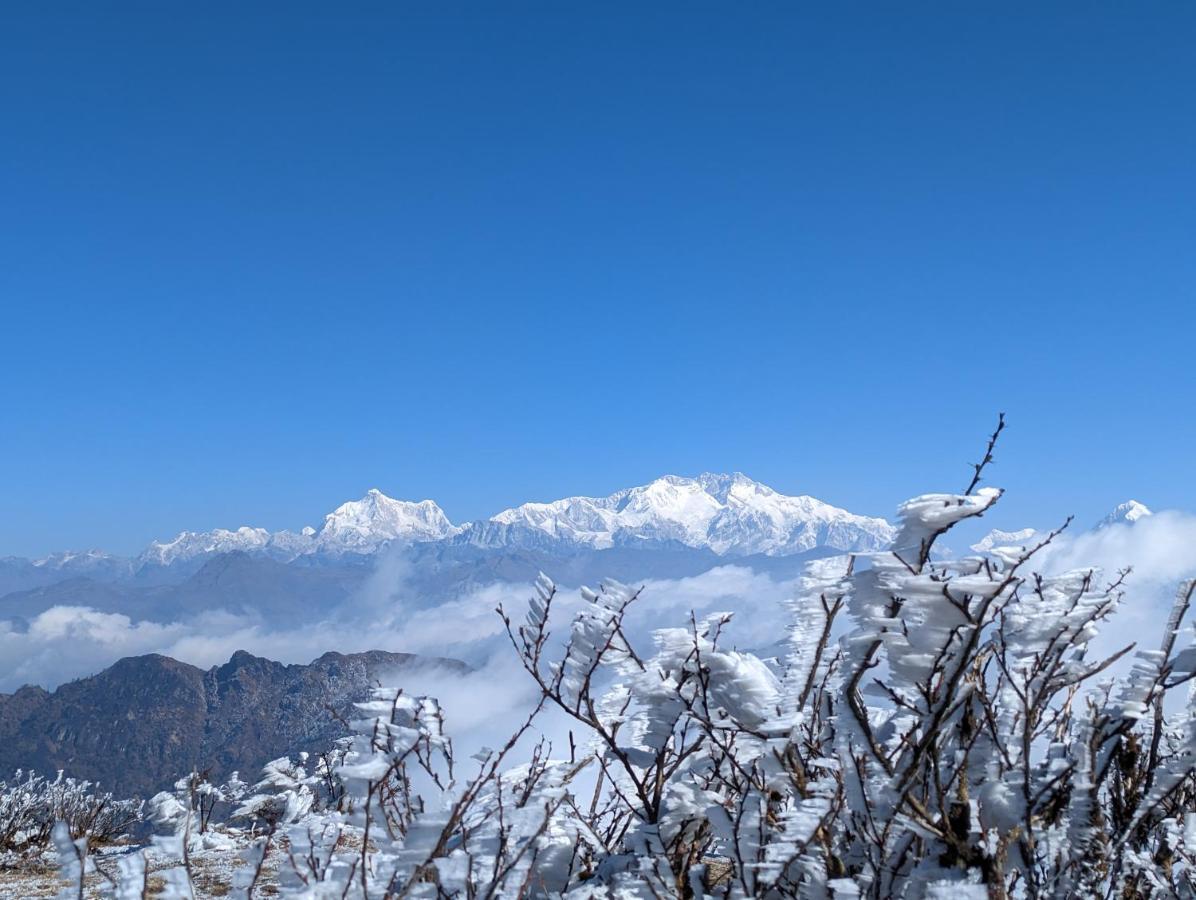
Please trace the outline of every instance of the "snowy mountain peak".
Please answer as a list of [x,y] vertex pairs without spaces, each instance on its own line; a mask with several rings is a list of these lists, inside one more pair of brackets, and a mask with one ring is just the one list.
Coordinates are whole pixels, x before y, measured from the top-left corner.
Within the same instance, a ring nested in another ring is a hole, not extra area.
[[444,539],[459,532],[436,503],[430,500],[416,502],[393,499],[372,487],[361,500],[346,502],[327,515],[323,526],[312,538],[319,549],[330,552],[371,552],[383,544],[396,540],[418,542]]
[[774,495],[775,491],[766,485],[755,481],[742,473],[738,472],[727,474],[705,472],[698,476],[696,480],[705,491],[721,503],[728,503],[728,498],[734,494],[741,494],[745,492]]
[[111,558],[106,552],[96,549],[81,551],[64,551],[55,553],[33,560],[32,564],[38,568],[60,569],[72,565],[92,563]]
[[182,531],[170,542],[153,541],[139,558],[139,562],[167,566],[179,561],[188,560],[199,556],[236,551],[250,551],[262,549],[270,542],[271,534],[266,529],[243,526],[233,531],[218,528],[208,532]]
[[[970,546],[973,551],[987,553],[998,547],[1028,547],[1045,540],[1049,533],[1032,528],[1026,528],[1016,531],[992,530],[979,541]],[[1131,524],[1153,514],[1151,510],[1143,504],[1134,500],[1129,500],[1117,506],[1113,511],[1098,522],[1092,530],[1097,531],[1116,524]]]
[[755,554],[788,555],[823,546],[844,550],[866,550],[884,547],[892,540],[893,528],[882,519],[857,516],[807,496],[788,497],[740,473],[725,474],[705,473],[694,478],[666,474],[643,486],[620,490],[606,497],[573,497],[546,503],[530,503],[501,512],[489,520],[469,527],[468,540],[484,546],[565,547],[600,549],[616,546],[673,543],[731,556]]
[[392,499],[376,489],[371,489],[359,500],[346,502],[327,515],[320,529],[306,527],[298,532],[288,531],[270,532],[262,528],[241,527],[233,531],[218,529],[207,532],[182,532],[169,542],[154,541],[138,558],[139,565],[168,566],[217,554],[236,551],[265,554],[285,561],[316,552],[337,556],[348,553],[369,554],[394,541],[415,542],[440,540],[455,535],[461,530],[451,523],[437,504],[430,500],[415,502]]
[[998,547],[1025,547],[1034,543],[1040,538],[1040,534],[1035,528],[1026,528],[1014,531],[1006,531],[994,528],[979,541],[971,545],[972,550],[981,553],[987,553]]
[[1142,503],[1131,499],[1115,507],[1113,511],[1099,522],[1096,527],[1101,528],[1120,523],[1132,524],[1140,519],[1153,515],[1152,511]]
[[121,577],[132,572],[132,564],[128,559],[113,555],[99,549],[91,549],[84,551],[69,551],[55,553],[32,561],[32,566],[44,572],[53,572],[62,577],[80,576],[105,578],[110,577]]

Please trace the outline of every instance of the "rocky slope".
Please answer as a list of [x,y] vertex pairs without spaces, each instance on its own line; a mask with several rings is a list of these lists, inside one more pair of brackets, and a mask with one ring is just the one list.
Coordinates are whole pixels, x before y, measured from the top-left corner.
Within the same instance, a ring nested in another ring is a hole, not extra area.
[[125,658],[97,675],[63,685],[52,693],[30,686],[11,694],[0,694],[0,773],[23,768],[49,773],[62,769],[72,776],[96,781],[119,796],[150,795],[193,769],[210,770],[212,778],[221,779],[238,770],[251,782],[263,763],[285,754],[326,749],[345,731],[337,716],[352,713],[352,704],[365,698],[380,678],[401,686],[403,675],[432,666],[464,674],[469,668],[458,661],[376,651],[346,655],[329,652],[307,665],[285,665],[239,651],[225,664],[206,671],[161,655]]

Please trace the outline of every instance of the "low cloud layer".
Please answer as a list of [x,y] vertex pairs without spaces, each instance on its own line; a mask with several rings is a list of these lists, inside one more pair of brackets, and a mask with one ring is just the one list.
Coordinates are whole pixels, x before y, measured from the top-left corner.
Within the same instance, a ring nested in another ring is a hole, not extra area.
[[[496,609],[501,604],[520,617],[532,592],[530,585],[501,582],[473,589],[430,609],[406,590],[406,565],[400,557],[384,561],[352,601],[318,621],[305,621],[299,616],[284,622],[267,622],[258,617],[214,611],[172,622],[135,621],[122,614],[102,612],[82,606],[55,606],[31,619],[26,630],[0,621],[0,691],[9,691],[28,683],[51,687],[95,672],[126,656],[158,652],[204,668],[224,662],[238,649],[284,662],[307,662],[329,650],[351,652],[376,649],[464,659],[475,666],[488,666],[496,657],[513,655]],[[646,641],[654,627],[686,620],[691,610],[701,613],[724,609],[737,612],[733,637],[741,647],[757,647],[775,642],[784,616],[782,603],[792,592],[792,585],[740,566],[724,566],[691,578],[649,581],[628,619],[629,628]],[[576,586],[561,587],[559,604],[562,623],[568,620],[569,608],[579,603]]]
[[[27,682],[48,687],[98,671],[121,657],[157,652],[206,668],[224,662],[238,648],[284,662],[307,662],[329,650],[348,652],[377,649],[462,658],[479,669],[479,675],[464,682],[430,684],[468,728],[487,729],[478,716],[507,723],[530,683],[518,666],[494,608],[502,604],[518,618],[532,589],[526,584],[496,583],[471,590],[431,608],[408,589],[406,562],[399,556],[384,560],[352,601],[316,622],[296,618],[281,622],[217,611],[175,621],[134,621],[127,616],[75,606],[55,606],[31,619],[26,629],[0,621],[0,691],[10,691]],[[1060,538],[1044,551],[1035,568],[1043,572],[1097,566],[1111,579],[1119,569],[1132,566],[1125,603],[1097,649],[1138,641],[1140,646],[1155,647],[1177,581],[1196,574],[1196,516],[1162,512],[1143,521]],[[646,646],[653,628],[686,622],[691,610],[700,615],[722,609],[736,613],[728,637],[741,648],[769,652],[783,636],[788,619],[783,602],[793,594],[793,582],[730,564],[690,578],[650,580],[628,616],[629,631]],[[561,588],[559,633],[564,631],[569,607],[578,604],[576,585]]]

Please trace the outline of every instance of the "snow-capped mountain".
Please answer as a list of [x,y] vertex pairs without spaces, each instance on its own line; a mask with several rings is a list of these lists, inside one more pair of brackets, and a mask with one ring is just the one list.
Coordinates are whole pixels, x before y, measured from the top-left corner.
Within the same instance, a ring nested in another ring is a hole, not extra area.
[[1131,524],[1141,519],[1153,515],[1152,511],[1142,503],[1131,499],[1115,507],[1113,511],[1099,522],[1095,527],[1101,528],[1120,523]]
[[55,571],[69,570],[75,572],[80,572],[109,566],[115,557],[101,550],[92,549],[84,551],[67,551],[55,553],[32,561],[32,565],[38,568]]
[[[970,549],[980,553],[988,553],[996,547],[1029,547],[1046,539],[1050,532],[1031,528],[1012,531],[993,529],[977,542],[971,545]],[[1091,530],[1096,531],[1118,524],[1132,525],[1136,522],[1153,514],[1151,510],[1143,504],[1135,500],[1130,500],[1116,506],[1112,511],[1098,522]]]
[[393,541],[418,542],[443,540],[462,531],[453,525],[440,507],[431,500],[416,502],[391,499],[376,489],[371,489],[361,500],[347,502],[326,516],[324,524],[319,531],[312,534],[313,549],[327,553],[370,553]]
[[604,549],[616,546],[674,544],[710,550],[721,556],[760,554],[775,556],[790,555],[821,547],[843,550],[880,550],[891,541],[895,530],[885,520],[855,515],[808,496],[786,496],[739,473],[724,475],[707,473],[694,478],[665,476],[643,486],[622,490],[605,497],[571,497],[547,503],[530,503],[501,512],[486,521],[467,525],[461,538],[482,547],[520,547],[542,549]]
[[88,577],[103,580],[110,580],[130,576],[133,572],[133,564],[131,560],[109,554],[101,550],[92,549],[78,552],[69,551],[55,553],[29,562],[29,567],[42,578]]
[[[434,501],[398,501],[374,489],[328,513],[320,527],[275,532],[248,526],[202,532],[183,531],[170,541],[156,541],[131,560],[94,550],[78,553],[58,553],[33,561],[9,560],[10,565],[22,564],[29,574],[13,580],[16,585],[47,583],[37,572],[60,578],[81,575],[107,580],[120,579],[147,569],[158,571],[187,563],[193,568],[215,555],[237,551],[282,561],[367,556],[395,543],[565,553],[616,548],[695,549],[726,557],[757,555],[782,558],[821,548],[842,551],[881,550],[893,541],[896,529],[884,519],[857,515],[809,496],[787,496],[742,474],[703,474],[696,477],[665,475],[645,485],[624,489],[603,497],[575,496],[549,502],[529,502],[480,521],[455,525]],[[1046,535],[1031,527],[1016,531],[993,530],[970,547],[984,554],[999,546],[1025,546]],[[1119,505],[1095,527],[1140,521],[1152,511],[1132,499]]]
[[667,475],[641,486],[621,490],[605,497],[571,497],[546,503],[527,503],[478,522],[455,525],[435,502],[396,500],[373,488],[360,499],[344,503],[325,516],[321,527],[271,532],[263,528],[243,526],[234,530],[184,531],[168,541],[155,541],[132,561],[93,550],[83,554],[58,554],[24,565],[79,574],[104,571],[117,578],[140,571],[199,565],[206,559],[228,552],[242,552],[288,562],[296,559],[371,555],[394,543],[416,543],[498,550],[511,549],[566,553],[616,547],[696,549],[728,557],[760,554],[775,557],[789,556],[820,548],[867,551],[883,548],[891,542],[895,529],[883,519],[856,515],[809,496],[787,496],[742,474],[704,474],[694,478]]
[[138,563],[165,566],[197,557],[234,551],[252,551],[264,549],[270,543],[271,535],[266,529],[243,526],[233,531],[218,528],[207,532],[182,531],[173,540],[166,542],[154,541],[138,557]]
[[1014,531],[1006,531],[994,528],[979,541],[971,545],[970,549],[977,552],[984,553],[991,551],[995,547],[1023,547],[1032,544],[1040,533],[1035,528],[1027,528]]
[[287,530],[273,533],[261,528],[242,527],[233,531],[218,529],[207,532],[184,531],[169,542],[153,542],[138,558],[138,563],[166,566],[227,552],[261,553],[285,561],[313,554],[336,556],[347,554],[370,554],[395,541],[409,543],[442,540],[457,534],[461,529],[453,525],[438,505],[430,500],[415,502],[392,499],[376,489],[371,489],[359,500],[346,502],[327,515],[321,529],[306,527],[297,532]]

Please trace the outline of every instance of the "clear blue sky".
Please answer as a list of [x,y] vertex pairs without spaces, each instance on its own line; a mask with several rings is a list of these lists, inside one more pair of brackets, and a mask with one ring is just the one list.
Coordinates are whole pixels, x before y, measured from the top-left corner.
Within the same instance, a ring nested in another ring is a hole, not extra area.
[[1092,520],[1129,495],[1155,506],[1196,508],[1193,330],[1196,320],[1196,5],[1185,3],[704,4],[559,4],[8,4],[0,14],[0,303],[0,556],[93,545],[124,552],[184,527],[300,527],[373,485],[401,498],[435,497],[457,522],[529,499],[605,492],[665,473],[740,469],[785,491],[810,493],[860,512],[886,514],[909,493],[961,486],[998,409],[1011,423],[993,480],[1012,489],[1003,521],[1047,524],[1071,512]]

